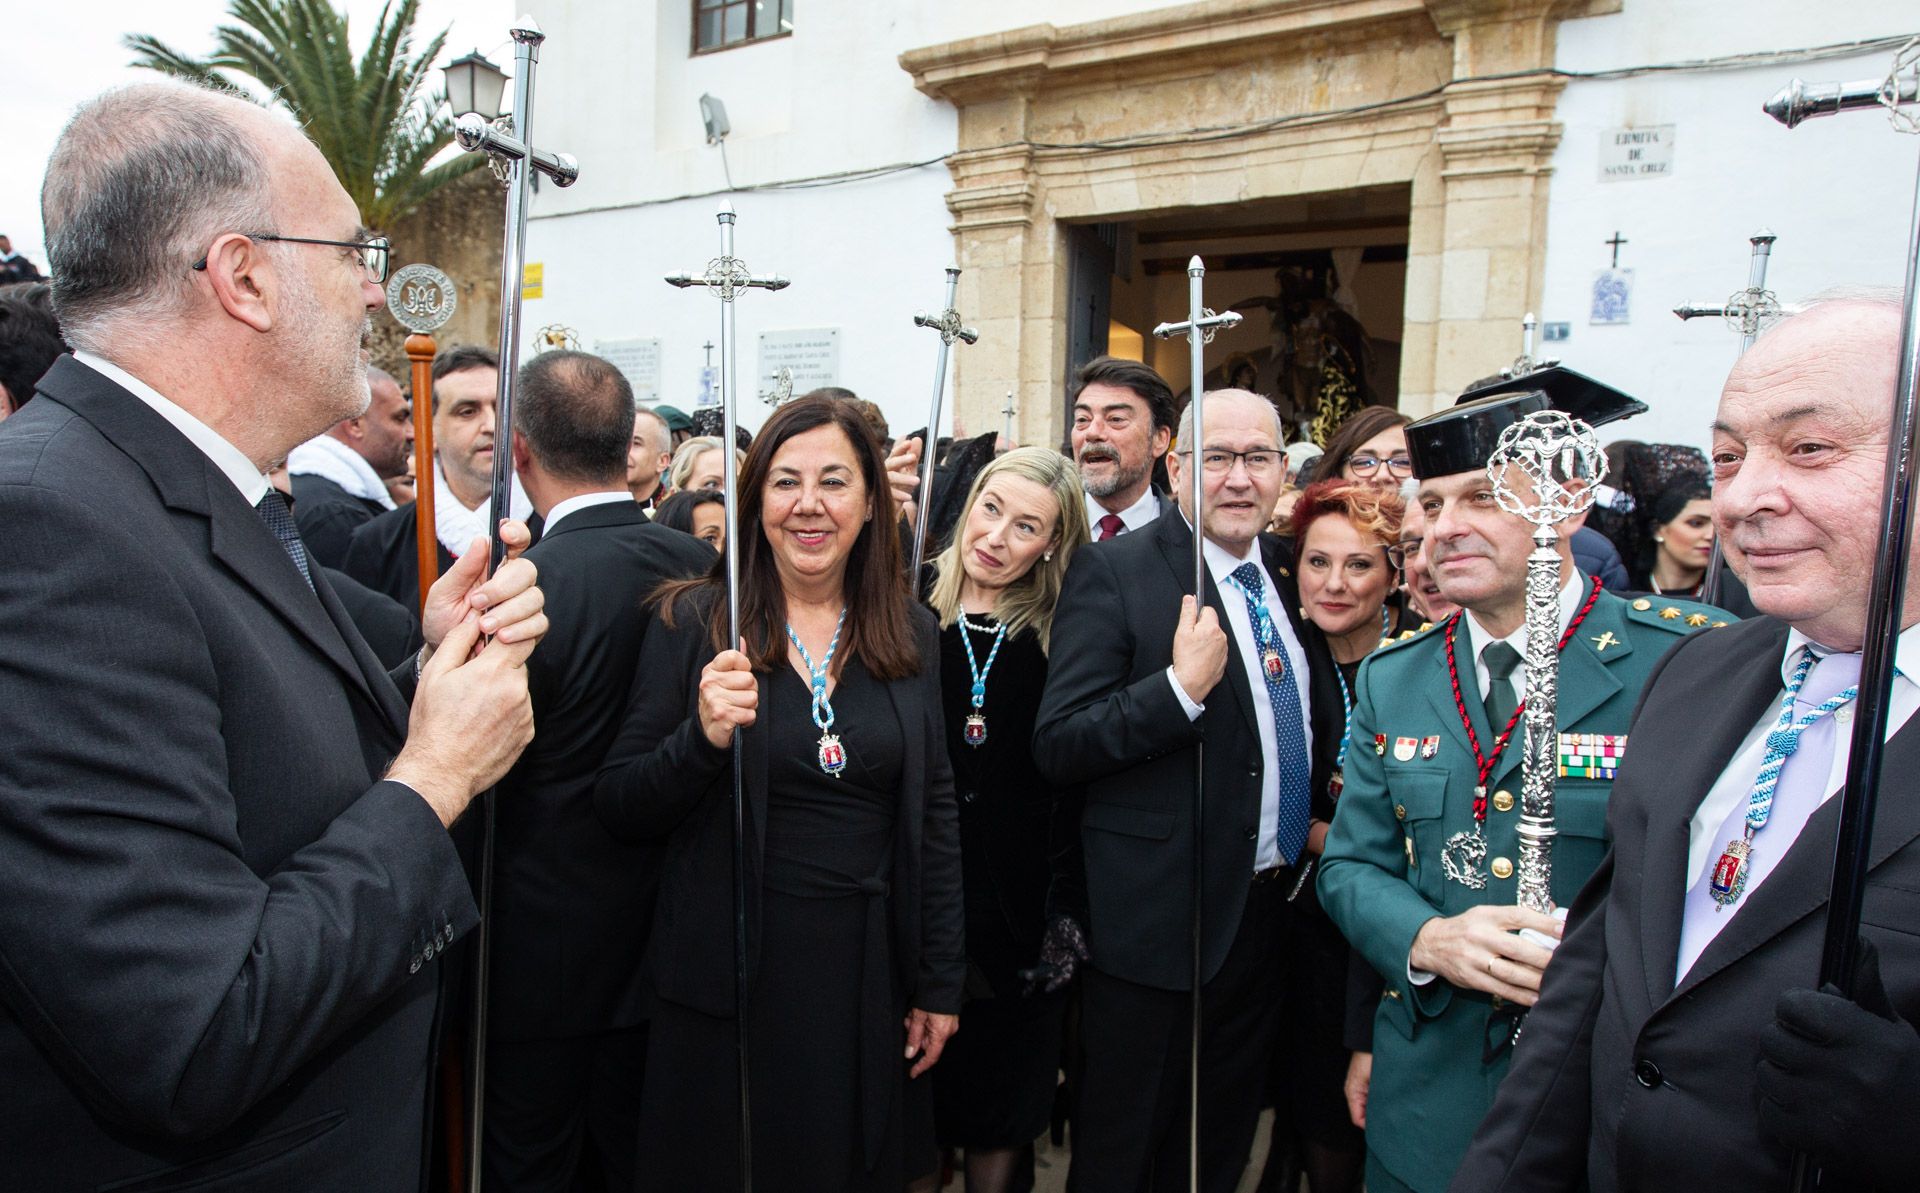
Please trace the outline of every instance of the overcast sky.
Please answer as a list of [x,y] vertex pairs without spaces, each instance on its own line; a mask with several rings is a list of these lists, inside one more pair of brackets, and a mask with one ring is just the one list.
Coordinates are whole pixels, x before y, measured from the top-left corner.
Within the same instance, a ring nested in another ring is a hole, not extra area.
[[[40,8],[30,20],[22,10],[10,24],[8,39],[9,80],[5,105],[6,168],[0,171],[0,233],[11,237],[13,246],[45,270],[47,262],[39,216],[39,191],[47,159],[65,122],[77,104],[107,88],[154,75],[127,66],[132,56],[120,43],[125,33],[147,33],[186,53],[205,54],[212,49],[214,28],[227,21],[226,0],[72,0]],[[416,50],[443,28],[452,26],[444,59],[456,58],[475,48],[505,67],[512,63],[507,31],[515,15],[513,0],[423,0],[415,27]],[[334,0],[348,12],[356,55],[368,39],[383,0]]]

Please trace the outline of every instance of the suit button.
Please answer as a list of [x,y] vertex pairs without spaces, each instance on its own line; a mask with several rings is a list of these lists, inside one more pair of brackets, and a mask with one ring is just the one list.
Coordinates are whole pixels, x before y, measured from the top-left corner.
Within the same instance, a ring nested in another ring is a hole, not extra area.
[[1406,819],[1406,807],[1402,804],[1397,804],[1393,810],[1397,819],[1403,821]]
[[1505,880],[1511,877],[1514,871],[1513,863],[1505,857],[1496,857],[1491,862],[1490,869],[1494,879]]
[[971,804],[975,799],[975,793],[971,791],[967,791],[962,793],[960,797],[961,802]]
[[1503,790],[1495,792],[1492,802],[1496,811],[1507,812],[1514,808],[1515,800],[1511,792]]
[[1257,838],[1257,826],[1253,825],[1247,825],[1244,830],[1245,839],[1249,841],[1255,841]]
[[422,964],[422,960],[418,953],[411,958],[409,969],[409,974],[417,974]]
[[1257,767],[1250,767],[1247,772],[1249,777],[1257,778],[1259,775],[1259,771]]
[[1658,1066],[1649,1059],[1641,1059],[1634,1065],[1634,1076],[1639,1083],[1649,1089],[1657,1089],[1662,1083],[1662,1073]]

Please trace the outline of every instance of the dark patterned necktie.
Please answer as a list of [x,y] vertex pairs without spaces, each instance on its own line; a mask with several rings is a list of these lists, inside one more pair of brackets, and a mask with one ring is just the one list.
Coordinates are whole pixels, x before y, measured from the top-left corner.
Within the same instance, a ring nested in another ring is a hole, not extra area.
[[[1229,580],[1245,597],[1258,648],[1262,655],[1262,670],[1275,724],[1278,789],[1277,845],[1283,861],[1294,865],[1306,843],[1310,830],[1311,799],[1310,785],[1311,763],[1306,744],[1303,710],[1298,689],[1285,661],[1285,647],[1270,611],[1264,603],[1264,580],[1254,563],[1242,563],[1231,573]],[[1279,666],[1266,666],[1266,657],[1270,651],[1279,662]]]
[[1098,541],[1105,541],[1121,534],[1124,528],[1124,523],[1118,515],[1109,513],[1102,516],[1097,523],[1099,530]]
[[254,508],[263,522],[284,548],[309,588],[314,588],[307,552],[284,498],[278,490],[270,487]]

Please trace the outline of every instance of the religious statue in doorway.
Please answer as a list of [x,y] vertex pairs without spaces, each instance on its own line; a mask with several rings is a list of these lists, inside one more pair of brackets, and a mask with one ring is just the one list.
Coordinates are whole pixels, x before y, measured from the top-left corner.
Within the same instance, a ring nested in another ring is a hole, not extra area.
[[1244,298],[1231,305],[1237,311],[1265,305],[1271,312],[1272,354],[1257,375],[1268,384],[1258,387],[1274,402],[1283,420],[1301,437],[1323,444],[1339,424],[1368,401],[1367,370],[1372,354],[1369,338],[1357,317],[1335,297],[1339,279],[1331,258],[1317,262],[1284,265],[1275,272],[1275,294]]

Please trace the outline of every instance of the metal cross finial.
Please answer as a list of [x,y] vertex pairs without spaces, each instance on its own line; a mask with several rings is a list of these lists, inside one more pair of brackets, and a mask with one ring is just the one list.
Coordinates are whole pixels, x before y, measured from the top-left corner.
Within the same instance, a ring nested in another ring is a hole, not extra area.
[[[789,279],[778,275],[761,277],[752,275],[744,261],[733,253],[733,230],[738,217],[729,202],[723,200],[717,218],[722,230],[722,253],[710,260],[703,271],[697,275],[684,271],[666,276],[665,281],[678,288],[703,286],[726,303],[732,303],[740,291],[754,288],[778,291],[790,285]],[[729,363],[723,334],[723,368]]]
[[958,340],[970,345],[978,341],[979,331],[964,326],[956,307],[958,279],[963,271],[956,265],[947,267],[944,310],[937,317],[921,312],[912,317],[916,326],[933,328],[939,331],[940,337],[931,405],[920,465],[919,506],[913,536],[910,575],[916,582],[925,556],[926,540],[932,512],[931,492],[950,345]]
[[1895,130],[1907,133],[1920,133],[1920,115],[1910,106],[1920,102],[1920,36],[1908,41],[1897,53],[1889,74],[1883,79],[1838,83],[1808,84],[1796,77],[1763,105],[1763,111],[1790,129],[1809,118],[1874,107],[1884,107]]
[[1611,239],[1603,242],[1612,246],[1612,261],[1611,268],[1617,269],[1620,246],[1629,243],[1616,229]]
[[[1218,313],[1201,305],[1192,304],[1188,321],[1163,323],[1154,328],[1152,334],[1158,339],[1169,339],[1197,330],[1199,345],[1210,344],[1219,330],[1237,326],[1243,318],[1235,312]],[[1190,278],[1204,277],[1204,266],[1197,255],[1190,258],[1188,271]],[[1198,382],[1194,390],[1198,393]]]
[[1003,435],[1009,446],[1013,446],[1015,442],[1015,420],[1016,408],[1014,402],[1014,391],[1008,390],[1003,408],[1004,422]]
[[1751,347],[1758,334],[1785,313],[1775,294],[1766,288],[1765,283],[1772,245],[1777,238],[1769,229],[1761,228],[1749,239],[1752,247],[1748,288],[1733,295],[1717,307],[1689,302],[1673,308],[1676,316],[1683,320],[1709,316],[1724,317],[1728,326],[1742,335],[1742,352]]

